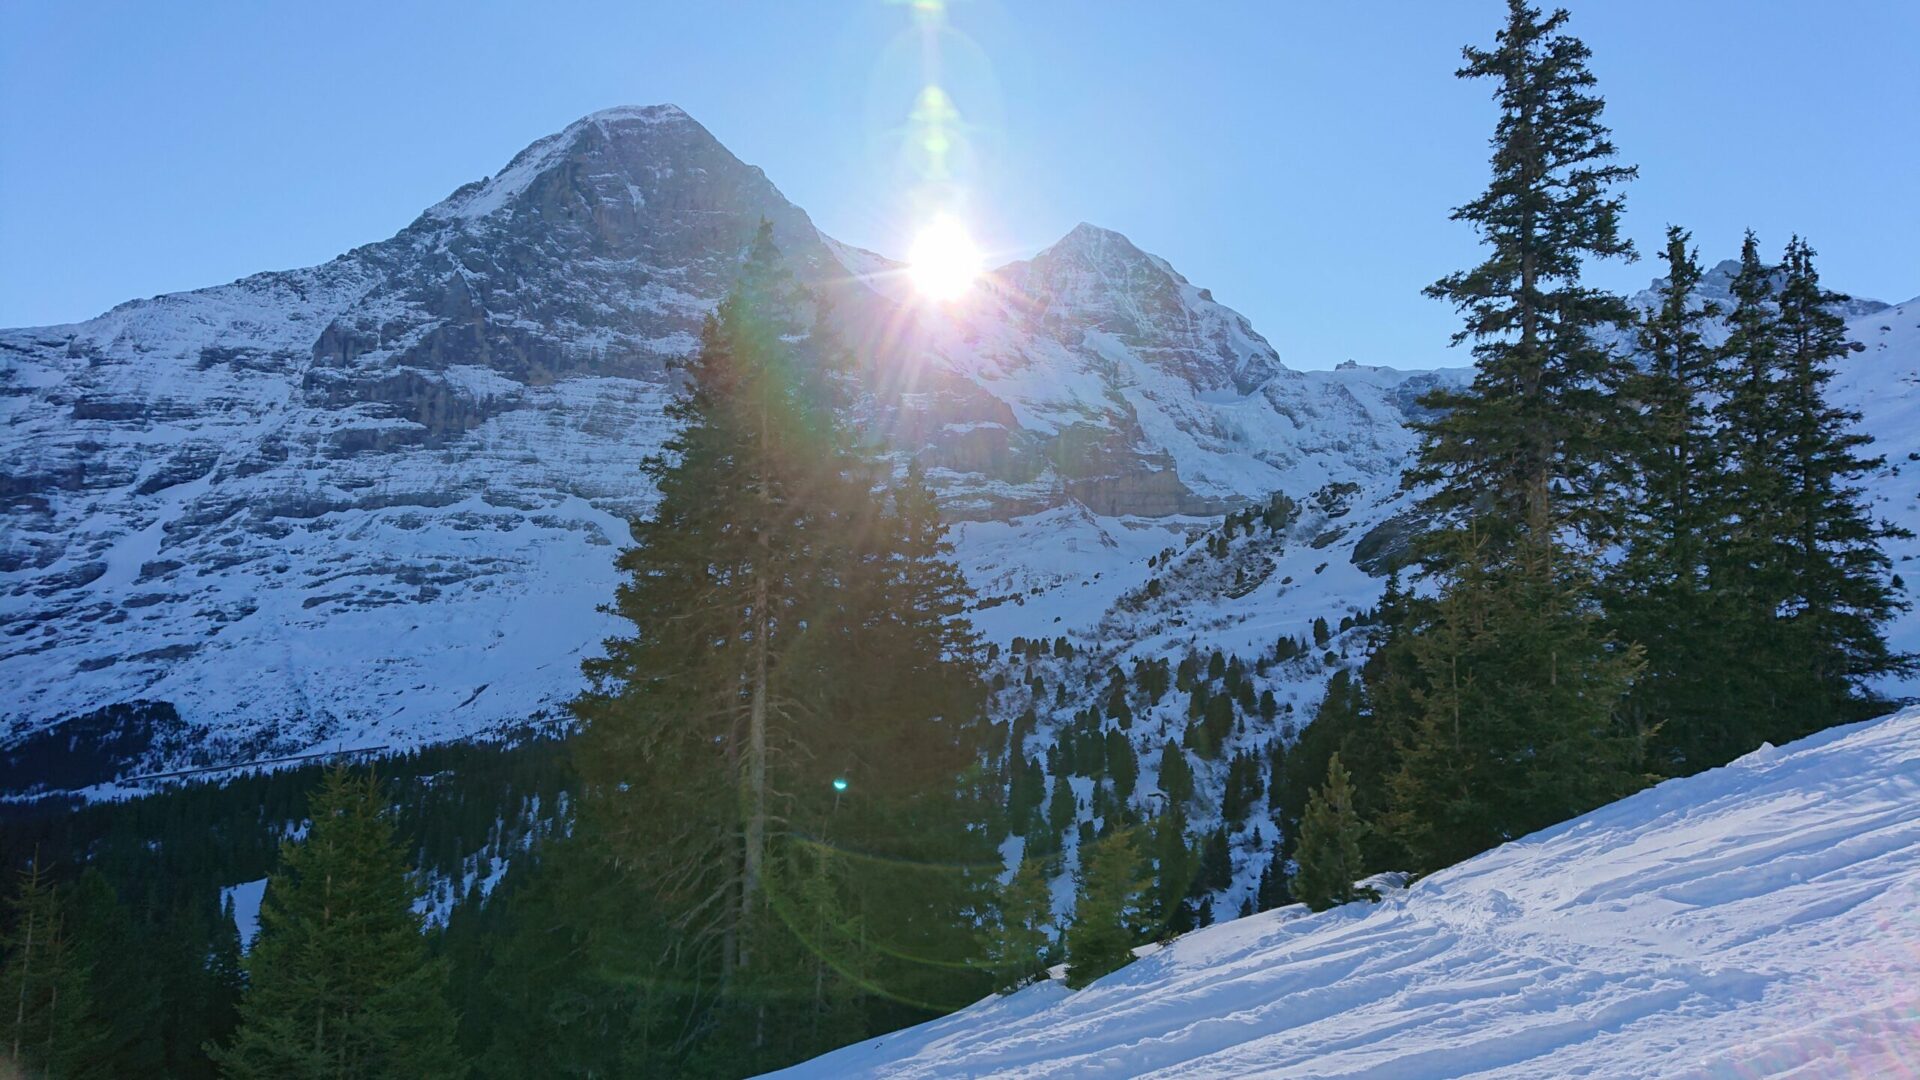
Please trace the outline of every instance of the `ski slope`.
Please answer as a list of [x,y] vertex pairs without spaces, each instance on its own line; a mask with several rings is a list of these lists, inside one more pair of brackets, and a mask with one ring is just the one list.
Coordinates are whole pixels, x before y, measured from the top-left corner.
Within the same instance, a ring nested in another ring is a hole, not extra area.
[[1075,994],[1053,980],[902,1032],[855,1045],[777,1074],[788,1077],[1336,1077],[1407,1080],[1426,1077],[1920,1077],[1920,707],[1827,732],[1783,748],[1764,748],[1724,768],[1664,784],[1436,874],[1373,905],[1355,904],[1317,915],[1293,906],[1192,933]]

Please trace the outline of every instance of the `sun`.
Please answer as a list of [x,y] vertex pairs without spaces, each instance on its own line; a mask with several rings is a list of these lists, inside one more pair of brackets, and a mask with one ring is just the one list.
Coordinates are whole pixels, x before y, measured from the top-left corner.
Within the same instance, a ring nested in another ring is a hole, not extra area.
[[967,292],[983,269],[981,254],[962,224],[952,216],[943,214],[934,218],[925,225],[915,239],[909,256],[909,273],[918,292],[929,299],[946,303],[955,300]]

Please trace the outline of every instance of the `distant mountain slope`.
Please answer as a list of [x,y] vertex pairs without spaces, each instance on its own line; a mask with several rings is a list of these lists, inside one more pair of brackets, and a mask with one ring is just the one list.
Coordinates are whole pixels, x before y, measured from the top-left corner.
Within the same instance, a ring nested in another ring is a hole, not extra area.
[[[606,109],[526,148],[494,177],[465,186],[394,236],[319,265],[126,304],[84,323],[0,332],[0,766],[0,791],[34,784],[51,755],[63,759],[62,783],[313,748],[414,744],[487,732],[550,715],[579,687],[578,663],[611,628],[594,607],[612,595],[612,557],[653,497],[637,467],[664,439],[669,359],[686,353],[762,219],[801,277],[831,300],[869,389],[862,416],[898,460],[919,457],[958,523],[966,568],[998,607],[995,635],[1065,626],[1052,616],[1145,577],[1144,557],[1226,509],[1283,488],[1390,483],[1412,443],[1401,421],[1419,380],[1388,372],[1294,373],[1242,317],[1118,234],[1084,225],[1038,256],[996,271],[958,308],[930,309],[910,296],[897,264],[828,239],[764,177],[672,105]],[[1012,630],[1019,592],[1033,625]]]
[[1920,1055],[1920,708],[1828,732],[1782,748],[1765,748],[1722,769],[1667,783],[1431,876],[1375,905],[1354,904],[1315,916],[1293,906],[1193,933],[1075,994],[1051,981],[775,1074],[790,1077],[1397,1077],[1910,1077]]
[[[1887,463],[1864,483],[1879,515],[1917,535],[1887,542],[1886,547],[1911,599],[1920,578],[1920,494],[1920,296],[1902,303],[1864,312],[1849,318],[1849,335],[1864,348],[1840,366],[1830,386],[1833,402],[1862,414],[1861,428],[1875,438],[1867,452],[1884,456]],[[1889,642],[1902,651],[1920,653],[1920,611],[1911,610],[1896,618],[1889,629]],[[1911,682],[1887,685],[1884,690],[1899,697],[1914,694]]]

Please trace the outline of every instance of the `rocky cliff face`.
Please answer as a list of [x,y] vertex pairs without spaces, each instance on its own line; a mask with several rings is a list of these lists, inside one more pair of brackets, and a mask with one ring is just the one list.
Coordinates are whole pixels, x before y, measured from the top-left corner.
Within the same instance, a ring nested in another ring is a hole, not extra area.
[[577,663],[612,628],[594,607],[612,593],[612,556],[652,497],[636,467],[664,438],[669,359],[687,353],[762,218],[803,280],[830,297],[867,382],[864,413],[898,458],[922,458],[961,530],[963,560],[984,591],[1001,600],[1017,593],[1058,617],[1067,587],[1099,595],[1143,570],[1139,558],[1202,515],[1281,489],[1305,492],[1330,482],[1391,483],[1411,442],[1401,423],[1411,383],[1394,372],[1293,373],[1241,317],[1118,234],[1084,225],[1033,259],[999,269],[952,309],[928,308],[909,295],[897,264],[828,239],[756,169],[741,162],[678,108],[659,106],[598,112],[527,148],[494,177],[465,186],[396,235],[316,266],[128,304],[79,325],[0,331],[0,687],[0,750],[26,762],[65,733],[112,729],[114,755],[95,775],[317,747],[392,745],[458,737],[550,715],[578,686]]

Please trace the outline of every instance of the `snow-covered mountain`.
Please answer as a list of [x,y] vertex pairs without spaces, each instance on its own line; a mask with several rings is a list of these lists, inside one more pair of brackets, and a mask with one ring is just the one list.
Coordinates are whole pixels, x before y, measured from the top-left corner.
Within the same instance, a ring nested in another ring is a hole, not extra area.
[[1290,906],[1189,934],[1076,993],[1050,980],[923,1025],[837,1051],[776,1075],[792,1077],[1402,1077],[1911,1077],[1920,1054],[1920,822],[1920,708],[1830,731],[1782,748],[1766,747],[1726,767],[1664,784],[1434,874],[1409,888],[1388,887],[1380,904],[1355,903],[1316,915]]
[[[957,306],[920,304],[897,263],[827,238],[764,177],[674,106],[606,109],[526,148],[495,176],[461,188],[396,235],[323,264],[125,304],[89,322],[0,332],[0,788],[86,787],[119,775],[319,749],[402,746],[489,733],[551,718],[579,686],[578,664],[614,626],[594,608],[612,594],[614,554],[653,498],[637,467],[664,439],[669,359],[687,352],[763,218],[800,278],[828,297],[860,364],[874,434],[926,466],[955,525],[959,559],[983,599],[973,618],[989,640],[1067,635],[1107,662],[1217,648],[1246,655],[1373,604],[1385,558],[1409,524],[1398,476],[1415,442],[1405,423],[1422,391],[1465,372],[1292,371],[1244,318],[1117,233],[1083,224],[1035,257],[994,270]],[[1843,372],[1837,393],[1865,414],[1890,458],[1872,493],[1896,519],[1920,525],[1920,507],[1900,471],[1920,449],[1913,390],[1920,371],[1919,303],[1850,307],[1863,352]],[[1194,543],[1225,512],[1277,492],[1306,508],[1281,534],[1235,538],[1231,557],[1215,566]],[[1302,720],[1349,643],[1259,676]],[[1920,618],[1899,625],[1895,642],[1920,647]]]
[[[1840,367],[1829,388],[1834,402],[1862,415],[1861,428],[1875,437],[1870,452],[1885,457],[1885,463],[1864,485],[1879,515],[1915,534],[1887,541],[1886,548],[1911,600],[1920,581],[1920,455],[1920,296],[1908,301],[1855,315],[1849,321],[1850,337],[1863,348]],[[1896,617],[1888,629],[1889,640],[1902,651],[1920,653],[1920,610],[1910,610]],[[1886,686],[1889,693],[1905,697],[1915,693],[1911,684]]]
[[686,353],[762,219],[804,281],[830,297],[866,375],[872,421],[900,457],[920,457],[958,525],[962,562],[987,599],[980,618],[991,637],[1094,629],[1111,600],[1148,577],[1147,557],[1246,501],[1340,484],[1389,490],[1412,443],[1401,421],[1430,374],[1290,371],[1246,320],[1116,233],[1084,225],[1032,259],[1001,268],[951,310],[917,303],[895,263],[826,238],[767,180],[676,107],[598,112],[525,149],[494,177],[461,188],[395,236],[316,266],[126,304],[83,324],[0,331],[0,688],[0,788],[88,786],[116,775],[310,749],[408,745],[489,732],[550,716],[579,687],[578,663],[613,627],[594,607],[612,594],[614,554],[652,498],[636,467],[664,438],[669,358]]

